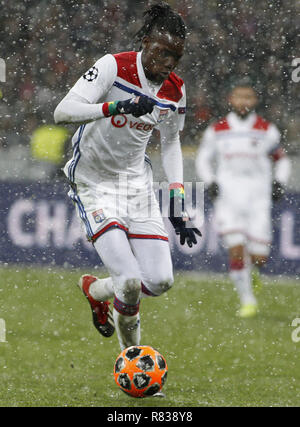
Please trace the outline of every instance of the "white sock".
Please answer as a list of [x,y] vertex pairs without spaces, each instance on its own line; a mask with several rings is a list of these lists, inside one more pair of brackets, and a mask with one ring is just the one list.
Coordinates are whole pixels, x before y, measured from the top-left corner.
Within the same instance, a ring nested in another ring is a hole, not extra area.
[[109,277],[102,279],[98,279],[91,284],[89,290],[90,295],[97,301],[106,301],[114,297],[114,290],[113,281],[111,277]]
[[140,330],[140,318],[139,313],[133,316],[126,316],[121,314],[114,308],[113,313],[115,328],[121,349],[122,350],[130,346],[135,345],[140,345],[140,339],[141,335]]
[[229,275],[234,284],[242,304],[256,304],[256,299],[254,296],[252,289],[251,270],[249,266],[246,266],[238,270],[232,269],[230,270]]

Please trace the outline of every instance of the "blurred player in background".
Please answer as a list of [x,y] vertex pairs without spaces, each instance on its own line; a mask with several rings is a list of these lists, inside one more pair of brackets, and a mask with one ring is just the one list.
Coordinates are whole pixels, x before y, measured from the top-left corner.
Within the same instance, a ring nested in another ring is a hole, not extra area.
[[271,240],[271,213],[272,201],[278,200],[283,196],[290,172],[290,162],[280,144],[280,134],[276,126],[255,113],[255,109],[259,100],[258,95],[247,78],[231,86],[228,96],[228,102],[230,110],[226,117],[209,126],[204,133],[198,152],[196,160],[196,169],[199,176],[206,184],[210,198],[214,201],[217,231],[222,238],[223,242],[229,253],[229,274],[239,295],[241,304],[239,315],[243,317],[251,317],[257,313],[258,305],[253,291],[260,278],[252,272],[263,266],[267,261],[270,250]]
[[[170,187],[170,211],[169,218],[182,244],[187,243],[190,247],[197,242],[195,234],[201,235],[198,230],[186,227],[187,215],[184,211],[183,166],[179,132],[183,129],[186,103],[184,82],[173,71],[183,54],[186,30],[182,19],[167,3],[161,2],[150,7],[144,14],[144,24],[137,34],[137,39],[141,41],[141,51],[105,55],[98,60],[77,82],[57,107],[54,114],[56,123],[77,123],[81,124],[73,139],[74,156],[64,167],[71,186],[69,195],[75,204],[86,233],[111,276],[103,280],[91,275],[82,275],[79,285],[89,302],[92,309],[94,325],[103,336],[111,336],[116,328],[121,349],[140,343],[139,305],[141,296],[159,296],[173,285],[173,277],[171,257],[167,234],[152,187],[152,172],[149,158],[144,153],[153,129],[159,129],[161,137],[162,162]],[[112,314],[109,305],[109,298],[114,298]]]

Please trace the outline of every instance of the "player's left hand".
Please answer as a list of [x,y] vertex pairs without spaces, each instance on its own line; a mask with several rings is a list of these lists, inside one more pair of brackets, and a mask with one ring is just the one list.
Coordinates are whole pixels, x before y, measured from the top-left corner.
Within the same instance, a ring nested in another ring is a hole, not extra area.
[[190,248],[197,243],[196,235],[202,236],[201,232],[196,228],[187,228],[187,223],[190,219],[188,214],[185,209],[184,189],[183,185],[179,184],[170,189],[170,202],[169,219],[173,226],[176,234],[180,236],[180,244],[184,245],[186,242]]
[[281,199],[284,195],[285,192],[284,189],[283,185],[279,182],[275,180],[274,180],[272,184],[272,199],[273,201],[277,201]]
[[180,244],[183,245],[186,243],[190,247],[197,243],[196,235],[200,236],[201,238],[202,234],[199,229],[195,228],[188,228],[187,229],[186,224],[190,219],[188,213],[184,210],[181,215],[181,217],[175,217],[169,216],[169,219],[173,226],[177,235],[180,235]]
[[212,202],[219,196],[220,191],[219,186],[216,182],[212,182],[208,187],[207,189],[207,193],[209,198]]

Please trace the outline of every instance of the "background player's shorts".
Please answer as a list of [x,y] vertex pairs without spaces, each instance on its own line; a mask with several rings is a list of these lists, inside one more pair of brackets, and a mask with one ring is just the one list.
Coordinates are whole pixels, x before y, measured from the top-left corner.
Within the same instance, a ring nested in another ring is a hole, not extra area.
[[152,181],[147,181],[146,186],[138,182],[124,181],[103,182],[98,184],[90,184],[79,182],[73,185],[69,193],[70,197],[75,203],[78,214],[87,237],[90,241],[94,241],[104,233],[113,228],[118,228],[126,232],[129,238],[133,238],[158,239],[168,241],[168,235],[165,229],[158,202],[152,187]]
[[240,245],[247,246],[249,253],[260,255],[268,255],[270,251],[271,237],[271,204],[269,199],[257,196],[254,202],[249,203],[243,197],[232,200],[222,198],[216,199],[215,209],[217,232],[222,238],[225,247],[229,248],[235,246]]

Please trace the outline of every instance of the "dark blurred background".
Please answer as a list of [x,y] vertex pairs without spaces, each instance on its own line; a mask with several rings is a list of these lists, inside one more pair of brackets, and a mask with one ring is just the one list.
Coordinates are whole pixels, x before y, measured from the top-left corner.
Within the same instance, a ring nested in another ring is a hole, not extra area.
[[[169,0],[170,4],[184,17],[188,31],[185,54],[177,72],[186,82],[188,100],[187,120],[182,139],[183,147],[196,148],[201,133],[212,120],[226,113],[225,93],[229,80],[246,75],[251,77],[261,97],[260,112],[277,124],[282,134],[282,142],[289,154],[296,156],[299,152],[300,124],[298,118],[300,110],[300,83],[292,81],[292,59],[300,56],[300,0],[278,0],[272,1],[248,0],[240,1]],[[77,1],[29,0],[9,2],[1,0],[0,36],[1,44],[0,55],[6,62],[6,82],[0,82],[0,153],[13,152],[25,159],[33,132],[41,126],[53,124],[53,111],[58,103],[81,75],[102,55],[140,48],[133,41],[133,36],[142,24],[142,12],[150,1],[121,1],[89,0]],[[74,128],[69,127],[71,135]]]

